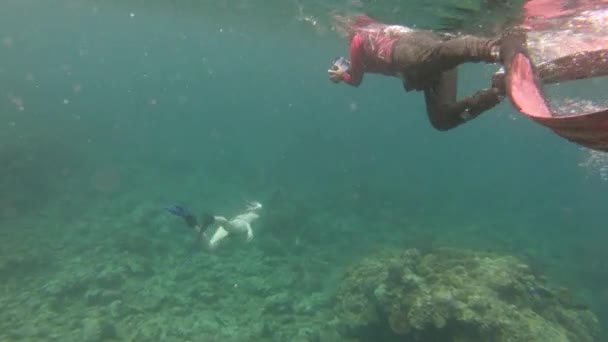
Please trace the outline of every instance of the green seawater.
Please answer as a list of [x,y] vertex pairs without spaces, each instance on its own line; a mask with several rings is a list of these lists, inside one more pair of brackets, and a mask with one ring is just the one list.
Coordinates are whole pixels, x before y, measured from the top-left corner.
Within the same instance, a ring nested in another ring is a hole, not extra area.
[[[313,341],[333,318],[332,297],[346,268],[358,260],[386,248],[430,250],[443,246],[514,255],[591,307],[603,326],[608,325],[608,264],[606,210],[608,183],[608,157],[569,143],[516,112],[508,101],[461,127],[448,132],[434,131],[427,120],[422,93],[404,92],[399,80],[368,74],[359,89],[330,83],[326,71],[334,57],[348,54],[348,45],[332,29],[331,14],[365,12],[395,23],[434,29],[449,27],[470,30],[472,23],[513,18],[513,10],[487,9],[481,2],[433,1],[195,1],[3,0],[0,12],[0,341]],[[213,251],[191,252],[193,236],[183,222],[163,209],[177,203],[195,212],[231,216],[241,212],[247,200],[259,200],[264,206],[250,243],[237,236]],[[487,86],[498,66],[475,64],[460,68],[460,94],[465,95]],[[574,92],[597,89],[597,83],[582,83]]]

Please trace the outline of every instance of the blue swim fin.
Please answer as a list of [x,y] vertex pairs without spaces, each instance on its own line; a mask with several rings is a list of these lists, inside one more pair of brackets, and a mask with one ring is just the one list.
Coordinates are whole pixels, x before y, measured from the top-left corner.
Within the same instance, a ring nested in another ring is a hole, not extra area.
[[166,210],[172,214],[182,217],[186,221],[187,225],[191,228],[195,227],[198,223],[196,217],[189,211],[185,208],[181,206],[177,205],[173,205],[171,206],[165,207]]
[[191,215],[191,214],[188,210],[181,206],[177,205],[173,205],[171,206],[165,207],[166,210],[173,214],[178,216],[183,217]]

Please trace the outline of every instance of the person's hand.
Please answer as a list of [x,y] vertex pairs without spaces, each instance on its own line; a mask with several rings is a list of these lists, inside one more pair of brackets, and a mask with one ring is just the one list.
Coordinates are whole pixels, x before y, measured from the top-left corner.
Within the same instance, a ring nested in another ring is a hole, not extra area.
[[255,201],[251,201],[247,203],[246,210],[249,211],[254,211],[258,210],[262,208],[262,204],[259,202]]
[[343,79],[343,77],[344,71],[338,68],[333,69],[333,68],[328,70],[329,78],[333,83],[338,83],[342,81]]

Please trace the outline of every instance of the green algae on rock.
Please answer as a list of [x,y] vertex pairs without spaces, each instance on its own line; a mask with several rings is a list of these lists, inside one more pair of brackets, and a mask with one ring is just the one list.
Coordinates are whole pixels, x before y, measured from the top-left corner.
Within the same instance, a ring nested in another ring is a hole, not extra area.
[[363,341],[372,340],[394,341],[406,339],[413,341],[445,341],[470,342],[477,341],[500,342],[588,342],[595,341],[599,332],[599,323],[594,314],[584,307],[564,299],[560,292],[552,289],[534,274],[529,267],[513,257],[479,253],[465,250],[441,248],[424,255],[414,249],[402,251],[383,251],[378,255],[364,259],[348,269],[337,291],[335,309],[340,322],[341,331],[344,336],[355,336]]

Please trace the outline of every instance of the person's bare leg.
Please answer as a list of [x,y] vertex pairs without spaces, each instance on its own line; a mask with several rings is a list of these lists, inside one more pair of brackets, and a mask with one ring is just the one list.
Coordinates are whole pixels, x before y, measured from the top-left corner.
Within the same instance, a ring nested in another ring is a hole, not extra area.
[[209,246],[210,248],[214,248],[225,238],[229,235],[228,231],[227,231],[221,226],[219,226],[214,234],[209,241]]

